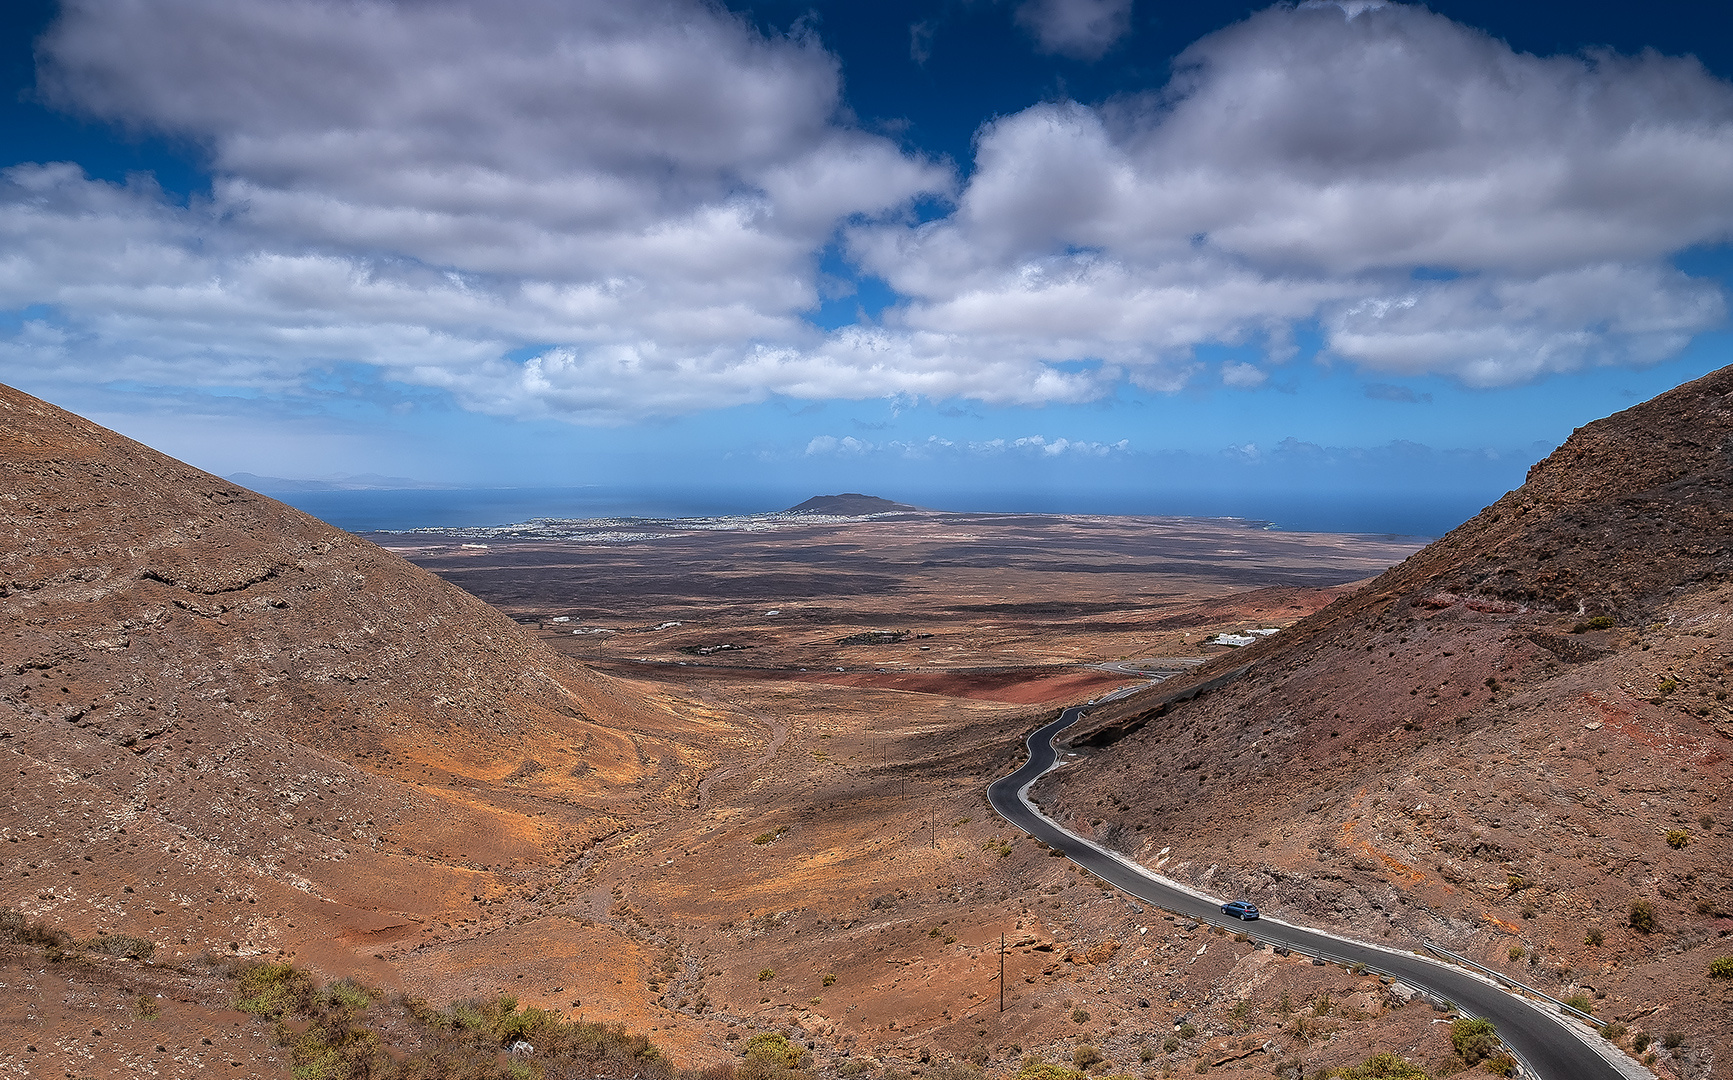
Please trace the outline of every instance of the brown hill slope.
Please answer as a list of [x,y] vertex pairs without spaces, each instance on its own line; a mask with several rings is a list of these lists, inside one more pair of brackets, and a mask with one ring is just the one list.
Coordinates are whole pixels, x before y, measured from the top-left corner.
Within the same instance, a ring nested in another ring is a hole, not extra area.
[[678,716],[549,651],[492,608],[391,554],[276,502],[173,460],[12,389],[0,387],[0,609],[6,620],[0,639],[0,852],[0,903],[75,930],[131,933],[158,943],[160,957],[215,947],[239,953],[297,953],[334,972],[356,969],[378,983],[395,978],[372,954],[491,926],[490,902],[575,859],[594,840],[691,794],[704,759],[687,737],[716,728],[704,715]]
[[[1634,1029],[1684,1037],[1658,1064],[1683,1076],[1733,1076],[1733,983],[1708,977],[1710,961],[1733,952],[1733,805],[1733,713],[1727,701],[1733,521],[1733,367],[1579,430],[1513,491],[1450,535],[1282,634],[1209,663],[1188,678],[1098,711],[1075,736],[1087,763],[1055,775],[1043,796],[1069,820],[1166,872],[1222,893],[1243,893],[1272,910],[1325,920],[1360,936],[1406,941],[1425,935],[1465,949],[1562,997],[1581,992]],[[1654,928],[1633,927],[1633,903],[1654,912]]]

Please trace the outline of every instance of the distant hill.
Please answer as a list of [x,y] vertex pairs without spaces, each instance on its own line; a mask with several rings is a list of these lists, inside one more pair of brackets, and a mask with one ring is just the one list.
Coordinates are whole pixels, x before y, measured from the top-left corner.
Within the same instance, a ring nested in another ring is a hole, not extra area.
[[819,514],[841,516],[861,516],[879,513],[921,511],[920,507],[896,502],[879,497],[856,493],[814,496],[786,512]]

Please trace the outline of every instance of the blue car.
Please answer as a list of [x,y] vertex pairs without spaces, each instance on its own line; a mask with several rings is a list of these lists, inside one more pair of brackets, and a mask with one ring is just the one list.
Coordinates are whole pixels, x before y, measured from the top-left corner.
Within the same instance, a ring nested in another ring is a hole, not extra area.
[[1236,900],[1220,906],[1222,914],[1240,919],[1244,921],[1257,920],[1260,916],[1259,909],[1251,903],[1243,900]]

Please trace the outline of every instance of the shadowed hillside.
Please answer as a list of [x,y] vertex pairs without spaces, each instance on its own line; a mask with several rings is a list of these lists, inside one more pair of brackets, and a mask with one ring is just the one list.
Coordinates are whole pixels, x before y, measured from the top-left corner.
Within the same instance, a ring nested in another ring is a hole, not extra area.
[[1518,488],[1436,543],[1279,635],[1211,662],[1185,678],[1097,711],[1072,737],[1091,751],[1086,764],[1055,777],[1045,797],[1068,818],[1164,871],[1223,894],[1244,893],[1271,911],[1321,919],[1371,939],[1438,938],[1564,997],[1579,993],[1633,1029],[1684,1036],[1663,1065],[1684,1076],[1733,1075],[1727,1053],[1733,985],[1707,975],[1711,962],[1732,952],[1733,711],[1727,703],[1733,523],[1733,369],[1725,369],[1577,431]]

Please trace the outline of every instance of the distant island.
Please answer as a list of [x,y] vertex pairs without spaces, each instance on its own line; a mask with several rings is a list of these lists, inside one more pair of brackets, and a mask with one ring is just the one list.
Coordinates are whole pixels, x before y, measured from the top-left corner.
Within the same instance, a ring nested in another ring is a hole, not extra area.
[[850,517],[892,512],[922,512],[924,508],[859,493],[846,493],[842,494],[816,496],[786,511],[792,513],[807,513]]

